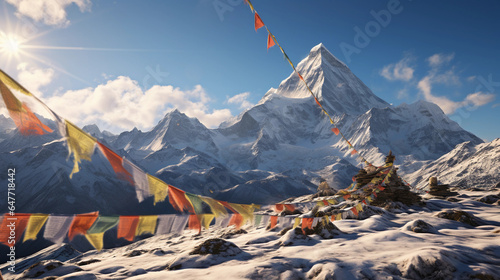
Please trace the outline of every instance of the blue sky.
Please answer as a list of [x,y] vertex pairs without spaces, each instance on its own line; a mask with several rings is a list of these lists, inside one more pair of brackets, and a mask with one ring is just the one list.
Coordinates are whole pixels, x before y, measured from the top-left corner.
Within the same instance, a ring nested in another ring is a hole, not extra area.
[[[100,127],[115,132],[136,127],[147,131],[170,109],[176,108],[212,127],[256,103],[270,87],[275,87],[292,72],[276,47],[266,51],[266,33],[264,29],[254,32],[252,12],[241,0],[162,1],[120,1],[76,0],[64,5],[52,0],[2,0],[0,4],[0,35],[4,38],[16,37],[20,42],[21,52],[0,51],[1,68],[19,80],[57,112],[78,124],[97,123]],[[464,128],[489,141],[500,136],[500,126],[494,122],[500,119],[500,70],[498,66],[500,43],[498,36],[500,3],[496,1],[284,1],[253,0],[254,5],[264,22],[278,39],[293,62],[297,63],[306,56],[311,48],[321,42],[342,61],[378,96],[395,105],[425,99],[436,103]]]

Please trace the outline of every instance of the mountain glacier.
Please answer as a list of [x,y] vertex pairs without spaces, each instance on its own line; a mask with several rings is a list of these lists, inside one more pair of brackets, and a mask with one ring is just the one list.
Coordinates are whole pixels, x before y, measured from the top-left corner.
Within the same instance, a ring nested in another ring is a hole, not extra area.
[[[195,118],[190,118],[177,110],[170,111],[149,131],[144,132],[136,129],[115,135],[88,124],[84,129],[119,154],[134,162],[146,172],[186,191],[238,203],[273,203],[287,198],[314,193],[321,178],[337,189],[346,188],[361,166],[350,154],[347,144],[331,131],[332,126],[296,74],[293,73],[275,88],[270,89],[256,105],[215,129],[208,129]],[[447,157],[453,158],[457,145],[465,145],[471,149],[481,150],[488,145],[498,146],[498,141],[487,144],[449,119],[437,105],[423,101],[393,107],[377,96],[323,45],[313,47],[307,57],[298,64],[297,68],[320,101],[349,140],[364,157],[375,164],[381,164],[385,154],[392,150],[403,174],[408,174],[409,182],[421,184],[432,172],[420,168],[433,170],[445,162]],[[0,116],[0,164],[4,169],[14,167],[18,170],[19,191],[23,196],[18,205],[19,212],[39,212],[69,214],[98,210],[112,214],[137,214],[173,212],[167,202],[154,206],[151,200],[138,203],[133,187],[117,179],[110,165],[99,151],[95,152],[92,162],[83,162],[81,169],[71,181],[68,176],[73,165],[64,142],[59,134],[26,137],[18,134],[10,120]],[[498,175],[493,174],[490,182],[498,181]],[[465,180],[465,185],[474,184],[474,180]],[[465,166],[458,174],[473,167]],[[6,201],[1,201],[0,206],[4,208]],[[0,174],[0,179],[5,179],[6,174]]]

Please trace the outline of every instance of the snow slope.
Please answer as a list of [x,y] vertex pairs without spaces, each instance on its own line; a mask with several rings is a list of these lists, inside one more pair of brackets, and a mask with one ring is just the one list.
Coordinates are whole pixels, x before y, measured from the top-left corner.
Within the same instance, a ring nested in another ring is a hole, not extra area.
[[[7,274],[6,265],[0,266],[6,279],[26,279],[21,276],[37,279],[52,276],[62,276],[58,279],[199,279],[400,279],[500,279],[500,246],[498,242],[500,234],[500,207],[475,201],[485,195],[497,192],[461,192],[456,202],[433,199],[427,201],[425,206],[399,209],[390,212],[379,209],[380,215],[373,215],[363,220],[341,220],[333,223],[343,232],[331,239],[324,239],[314,234],[304,239],[290,235],[280,236],[277,230],[269,231],[260,226],[256,228],[249,225],[244,228],[248,233],[227,234],[231,229],[212,227],[199,236],[189,230],[182,235],[160,235],[147,238],[123,247],[80,253],[68,245],[54,245],[29,257],[18,260],[18,268],[22,271],[42,261],[39,265],[16,275]],[[238,246],[219,255],[212,254],[202,255],[190,254],[196,246],[209,238],[221,238]],[[437,217],[436,213],[444,209],[460,209],[468,212],[483,220],[483,225],[473,227],[466,224]],[[422,219],[431,226],[420,232],[410,230],[416,225],[420,225]]]

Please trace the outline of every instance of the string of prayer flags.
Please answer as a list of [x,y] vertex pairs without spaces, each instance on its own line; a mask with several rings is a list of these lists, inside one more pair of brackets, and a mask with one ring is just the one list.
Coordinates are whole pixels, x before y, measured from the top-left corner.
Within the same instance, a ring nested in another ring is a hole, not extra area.
[[170,185],[168,185],[169,197],[169,201],[170,203],[177,211],[182,212],[187,211],[192,214],[195,214],[195,212],[192,205],[191,204],[187,199],[185,195],[185,192],[181,190]]
[[123,238],[127,240],[132,242],[134,239],[136,231],[139,221],[139,216],[120,216],[119,219],[118,229],[117,234],[117,238]]
[[157,220],[158,216],[154,215],[149,215],[145,216],[139,216],[139,220],[137,226],[136,233],[135,231],[135,236],[139,236],[147,233],[154,234],[155,232]]
[[110,149],[101,143],[97,141],[97,146],[98,144],[99,149],[107,159],[111,165],[114,171],[117,175],[119,179],[124,180],[128,182],[132,185],[134,185],[134,182],[132,176],[123,166],[123,161],[122,157],[121,157]]
[[0,80],[0,93],[7,108],[10,116],[19,130],[22,135],[41,135],[53,132],[50,128],[41,122],[29,108],[26,104],[17,99],[7,86]]
[[216,218],[222,216],[224,216],[229,215],[224,207],[224,206],[217,201],[209,197],[205,197],[201,196],[201,200],[207,204],[210,208],[212,212],[215,216]]
[[261,28],[264,27],[264,24],[262,20],[258,14],[259,13],[254,13],[254,23],[255,31],[256,31]]
[[45,240],[46,239],[56,244],[62,244],[68,232],[72,222],[74,218],[73,216],[58,216],[50,215],[47,220],[43,236]]
[[72,222],[68,232],[68,237],[71,242],[75,236],[80,234],[85,235],[87,231],[94,223],[97,220],[99,212],[90,212],[92,213],[80,214],[75,216]]
[[157,203],[165,201],[165,200],[168,195],[169,186],[161,180],[155,177],[148,174],[147,173],[147,178],[149,189],[149,193],[154,195],[154,205],[158,204]]
[[49,216],[48,214],[32,214],[29,219],[28,223],[27,224],[26,231],[24,235],[23,242],[25,242],[29,240],[36,240],[38,234],[41,229],[47,220]]
[[[17,213],[13,215],[6,213],[4,216],[0,226],[0,243],[4,244],[8,246],[12,246],[19,241],[28,223],[31,214],[21,214]],[[12,237],[11,232],[15,232]]]
[[79,172],[79,165],[82,159],[83,160],[91,161],[91,157],[94,152],[95,142],[96,144],[97,140],[83,131],[79,128],[70,122],[66,120],[65,122],[66,126],[66,132],[69,154],[69,155],[73,154],[74,158],[74,166],[72,171],[70,175],[70,180],[73,174]]
[[[125,170],[132,176],[134,183],[136,195],[139,202],[142,202],[143,200],[151,195],[149,189],[150,185],[147,174],[127,159],[124,157],[122,163]],[[156,202],[156,196],[155,199]]]

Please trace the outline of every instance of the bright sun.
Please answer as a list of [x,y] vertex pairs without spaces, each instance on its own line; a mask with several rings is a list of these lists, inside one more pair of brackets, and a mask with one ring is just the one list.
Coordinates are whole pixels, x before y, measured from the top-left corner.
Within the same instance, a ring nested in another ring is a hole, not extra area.
[[9,35],[1,34],[4,35],[0,37],[0,52],[3,53],[10,55],[17,55],[21,47],[21,44],[19,40],[13,35]]

